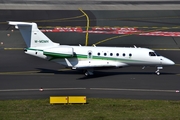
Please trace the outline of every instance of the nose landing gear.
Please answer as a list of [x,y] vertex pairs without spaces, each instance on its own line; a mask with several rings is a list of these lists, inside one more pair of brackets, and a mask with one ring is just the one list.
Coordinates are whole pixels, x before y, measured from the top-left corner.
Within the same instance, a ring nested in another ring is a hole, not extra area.
[[157,70],[154,72],[158,75],[160,75],[160,70],[164,68],[162,67],[157,67]]

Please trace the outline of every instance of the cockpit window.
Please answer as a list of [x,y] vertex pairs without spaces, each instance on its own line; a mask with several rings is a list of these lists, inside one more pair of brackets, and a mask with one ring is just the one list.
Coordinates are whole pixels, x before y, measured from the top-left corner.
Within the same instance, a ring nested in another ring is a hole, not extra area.
[[149,52],[149,56],[155,56],[157,55],[153,52]]
[[162,56],[160,54],[156,52],[155,54],[158,56]]

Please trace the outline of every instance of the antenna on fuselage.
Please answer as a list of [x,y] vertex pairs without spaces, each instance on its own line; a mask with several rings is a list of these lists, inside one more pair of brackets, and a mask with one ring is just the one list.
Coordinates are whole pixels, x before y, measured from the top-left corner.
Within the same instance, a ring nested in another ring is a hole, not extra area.
[[138,48],[135,46],[134,44],[134,48]]

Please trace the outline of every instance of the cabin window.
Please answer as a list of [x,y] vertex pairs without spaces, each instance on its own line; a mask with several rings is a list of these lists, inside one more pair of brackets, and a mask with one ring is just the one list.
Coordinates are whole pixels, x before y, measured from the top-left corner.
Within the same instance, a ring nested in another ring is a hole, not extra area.
[[92,51],[88,51],[88,53],[87,58],[92,59]]
[[153,52],[149,52],[149,56],[155,56],[157,55]]
[[116,56],[119,56],[119,53],[116,53]]
[[123,56],[125,56],[125,53],[123,53]]
[[129,56],[131,57],[132,55],[130,52]]
[[104,53],[104,56],[108,55],[106,54],[108,53]]
[[110,53],[110,56],[113,56],[113,53]]
[[100,53],[98,53],[98,56],[100,56]]
[[91,52],[88,53],[90,57],[92,54]]

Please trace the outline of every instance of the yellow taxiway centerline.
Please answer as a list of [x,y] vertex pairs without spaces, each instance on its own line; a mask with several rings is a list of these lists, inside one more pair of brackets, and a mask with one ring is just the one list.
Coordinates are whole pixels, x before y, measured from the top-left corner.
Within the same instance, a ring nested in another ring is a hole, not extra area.
[[[0,75],[53,75],[56,73],[51,72],[53,73],[44,72],[43,74],[41,71],[21,71],[17,72],[0,72]],[[67,71],[72,69],[60,69],[56,71],[59,71],[57,72],[63,71]]]

